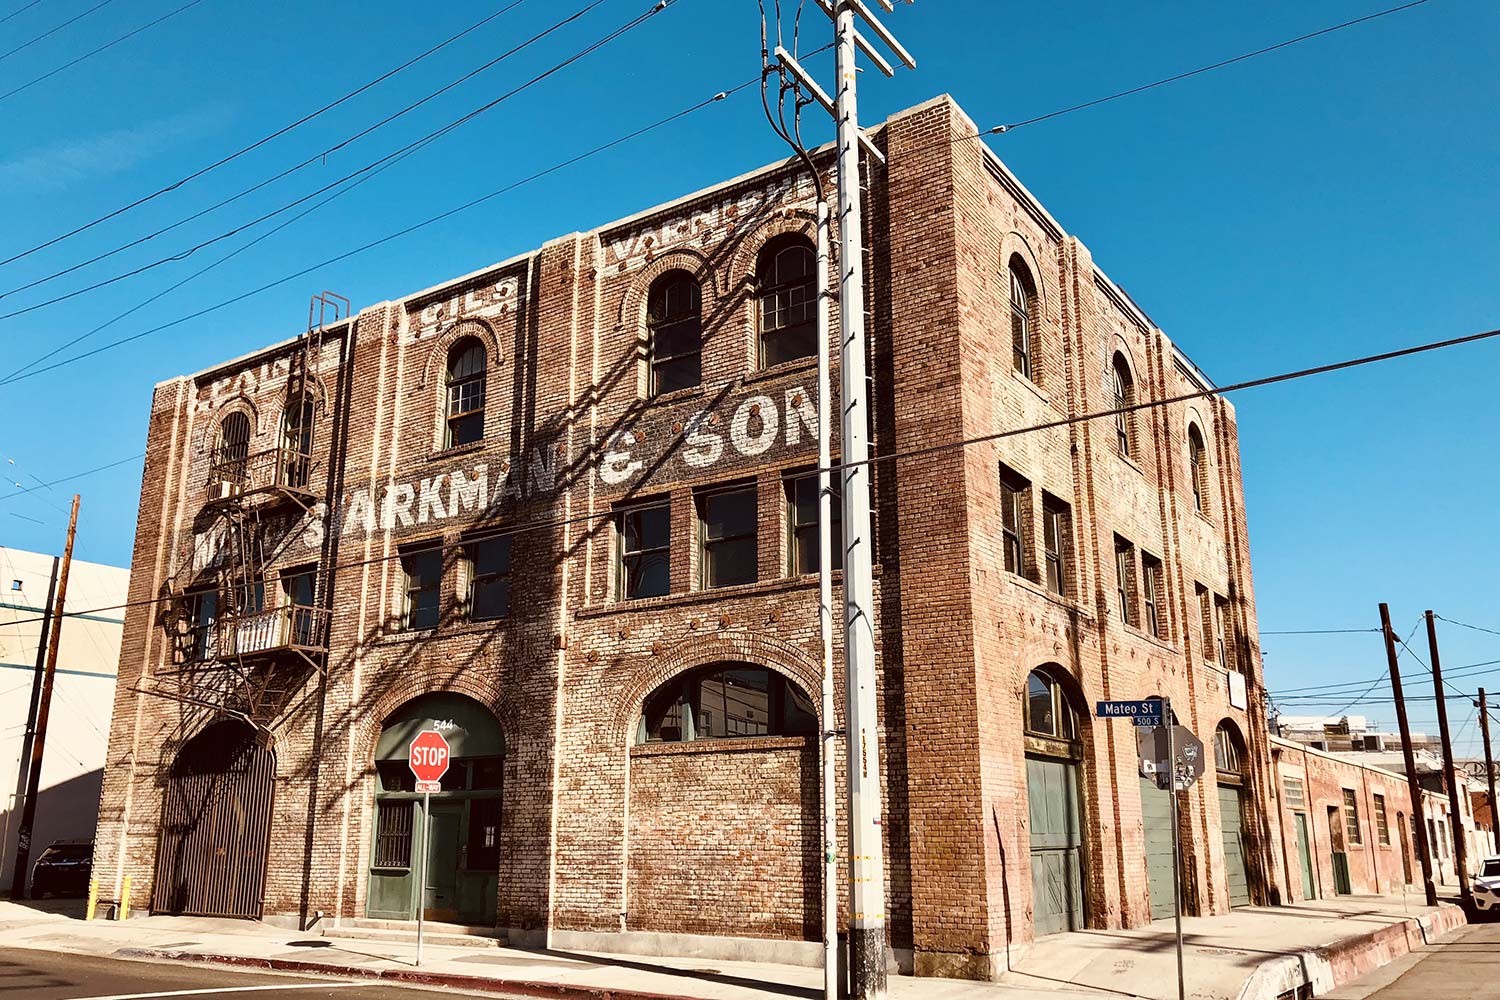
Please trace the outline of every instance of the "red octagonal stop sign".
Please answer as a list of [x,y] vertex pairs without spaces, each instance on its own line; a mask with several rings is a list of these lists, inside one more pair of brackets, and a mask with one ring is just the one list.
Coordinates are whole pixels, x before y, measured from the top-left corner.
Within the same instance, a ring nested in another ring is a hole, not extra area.
[[448,743],[442,734],[436,731],[423,731],[413,738],[409,751],[409,765],[418,782],[437,783],[449,768],[450,749]]

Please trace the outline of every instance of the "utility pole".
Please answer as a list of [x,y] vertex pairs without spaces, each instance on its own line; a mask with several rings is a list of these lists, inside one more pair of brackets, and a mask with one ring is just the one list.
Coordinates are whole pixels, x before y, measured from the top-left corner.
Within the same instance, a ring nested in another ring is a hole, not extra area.
[[81,497],[74,494],[64,553],[58,575],[40,697],[37,707],[34,737],[31,744],[30,762],[19,828],[11,898],[26,898],[29,857],[41,775],[46,735],[53,691],[65,600]]
[[[7,812],[4,835],[8,841],[8,825],[27,786],[31,754],[37,727],[37,719],[45,673],[46,653],[52,618],[52,607],[57,585],[60,558],[54,556],[46,599],[42,608],[42,616],[35,660],[33,680],[15,787],[15,794],[11,807]],[[11,898],[18,898],[17,887],[13,885]]]
[[1432,867],[1431,846],[1428,839],[1421,787],[1417,777],[1414,756],[1395,646],[1395,634],[1391,626],[1388,605],[1381,602],[1379,610],[1391,678],[1392,690],[1401,738],[1404,761],[1410,796],[1416,847],[1420,862],[1427,906],[1436,906],[1438,902]]
[[[823,963],[825,1000],[838,1000],[841,993],[837,949],[838,895],[837,804],[836,760],[838,731],[835,716],[833,643],[831,506],[832,502],[831,437],[831,373],[828,272],[830,261],[829,207],[821,196],[817,204],[816,255],[817,329],[818,495],[819,610],[822,668],[822,700],[821,764],[823,828]],[[823,185],[814,178],[821,193]]]
[[1466,910],[1471,910],[1472,902],[1467,863],[1466,839],[1463,829],[1463,814],[1460,808],[1460,793],[1453,761],[1453,753],[1446,707],[1445,687],[1442,679],[1434,613],[1429,610],[1424,613],[1429,643],[1431,666],[1435,689],[1437,716],[1440,732],[1443,757],[1444,781],[1448,792],[1450,811],[1450,831],[1454,845],[1454,859],[1463,904]]
[[1480,688],[1478,693],[1479,697],[1479,709],[1484,751],[1491,827],[1493,840],[1497,854],[1500,854],[1500,815],[1497,815],[1496,782],[1492,751],[1486,693],[1485,689]]

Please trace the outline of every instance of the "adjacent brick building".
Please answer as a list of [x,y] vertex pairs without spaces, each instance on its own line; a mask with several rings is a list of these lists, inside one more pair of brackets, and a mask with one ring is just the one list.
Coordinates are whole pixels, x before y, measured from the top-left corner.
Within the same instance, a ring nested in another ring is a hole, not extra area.
[[[816,961],[820,887],[816,718],[820,678],[810,470],[816,453],[809,300],[814,185],[797,162],[778,164],[324,326],[317,333],[156,387],[135,555],[130,610],[101,811],[96,869],[107,897],[130,875],[135,907],[332,923],[410,918],[419,902],[410,871],[420,827],[403,755],[409,733],[435,725],[452,736],[457,764],[434,803],[435,878],[421,895],[429,916],[499,927],[514,941],[606,949],[730,949],[742,937],[766,954]],[[891,947],[896,961],[921,973],[992,977],[1034,936],[1079,927],[1137,926],[1171,909],[1166,793],[1142,787],[1133,728],[1090,719],[1094,700],[1166,695],[1218,764],[1181,800],[1187,908],[1204,914],[1282,894],[1254,608],[1234,408],[1216,395],[1084,422],[1068,418],[1212,388],[1206,379],[998,160],[952,101],[940,97],[871,129],[889,162],[869,172],[867,202],[875,450],[875,591]],[[1046,429],[940,450],[921,450],[1036,424]]]

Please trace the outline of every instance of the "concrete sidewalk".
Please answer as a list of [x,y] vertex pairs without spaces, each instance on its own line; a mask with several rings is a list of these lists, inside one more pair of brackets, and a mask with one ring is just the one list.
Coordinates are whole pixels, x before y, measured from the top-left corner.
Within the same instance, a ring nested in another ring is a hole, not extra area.
[[[686,998],[693,1000],[818,1000],[823,989],[820,969],[754,962],[644,957],[490,947],[427,946],[420,970],[415,965],[415,946],[392,941],[333,938],[244,921],[181,917],[149,917],[120,922],[79,920],[68,906],[0,902],[0,938],[12,946],[163,961],[200,961],[501,993],[578,1000]],[[1184,920],[1187,993],[1201,1000],[1269,1000],[1309,982],[1318,996],[1448,933],[1465,922],[1458,907],[1425,908],[1387,897],[1347,897],[1291,907],[1242,909],[1223,917]],[[1032,945],[998,984],[893,975],[889,991],[895,1000],[1075,1000],[1108,996],[1175,1000],[1176,972],[1172,921],[1128,931],[1090,931],[1052,936]]]

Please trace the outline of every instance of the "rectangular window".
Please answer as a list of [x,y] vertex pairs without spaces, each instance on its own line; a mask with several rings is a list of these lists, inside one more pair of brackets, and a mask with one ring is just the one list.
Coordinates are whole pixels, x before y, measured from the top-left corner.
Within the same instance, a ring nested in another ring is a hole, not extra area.
[[670,505],[664,501],[646,506],[633,507],[619,512],[617,526],[620,558],[618,592],[624,600],[667,595],[670,589],[669,559],[670,555]]
[[1216,649],[1220,666],[1226,670],[1237,669],[1232,659],[1233,649],[1229,641],[1230,631],[1230,609],[1228,599],[1215,595],[1214,600],[1214,612],[1216,632]]
[[312,610],[315,604],[316,582],[316,568],[311,565],[283,571],[280,578],[285,606],[290,609],[291,642],[296,645],[307,646],[319,646],[319,631],[316,618]]
[[1306,811],[1305,787],[1302,779],[1288,776],[1283,779],[1284,802],[1287,808],[1296,811]]
[[377,827],[373,866],[379,868],[410,868],[412,855],[413,820],[416,804],[410,801],[382,801],[377,804]]
[[1070,542],[1070,506],[1058,498],[1043,493],[1043,548],[1045,565],[1046,583],[1049,590],[1058,595],[1065,595],[1068,584],[1068,549]]
[[[788,573],[793,576],[819,572],[818,491],[819,478],[817,474],[790,476],[786,481],[788,516]],[[830,506],[830,526],[831,568],[836,570],[842,569],[843,541],[840,498],[832,496]]]
[[1025,525],[1028,519],[1030,482],[1001,465],[1000,473],[1002,528],[1002,543],[1004,566],[1007,571],[1022,575],[1026,575],[1025,545]]
[[1374,815],[1378,840],[1381,845],[1389,846],[1391,841],[1384,795],[1378,794],[1372,794]]
[[442,568],[442,553],[435,543],[426,543],[433,547],[402,553],[401,558],[404,592],[402,628],[409,630],[434,629],[439,623]]
[[1362,844],[1362,839],[1358,811],[1357,797],[1353,790],[1345,788],[1343,794],[1347,840],[1352,845]]
[[464,605],[468,620],[477,622],[501,619],[508,616],[511,567],[511,536],[504,536],[468,542],[462,551],[467,589]]
[[217,644],[215,630],[218,612],[218,594],[216,589],[204,589],[191,592],[187,595],[191,630],[191,644],[188,648],[188,656],[192,661],[199,662],[213,659],[217,654]]
[[698,498],[701,547],[701,585],[704,589],[752,583],[757,580],[757,549],[756,530],[758,522],[755,485],[702,494]]
[[1202,658],[1207,662],[1218,662],[1217,656],[1216,631],[1214,625],[1214,608],[1212,594],[1204,585],[1195,583],[1195,594],[1198,602],[1200,618],[1200,641]]
[[1437,822],[1438,841],[1439,849],[1444,860],[1449,858],[1451,851],[1451,844],[1449,839],[1447,823],[1440,818]]
[[1125,624],[1134,626],[1138,624],[1135,612],[1134,592],[1135,588],[1135,553],[1133,545],[1116,534],[1114,538],[1117,585],[1117,608],[1122,620]]
[[1166,638],[1165,604],[1164,597],[1164,578],[1161,561],[1153,556],[1143,552],[1141,558],[1143,580],[1142,595],[1144,611],[1145,629],[1150,635],[1160,639]]

